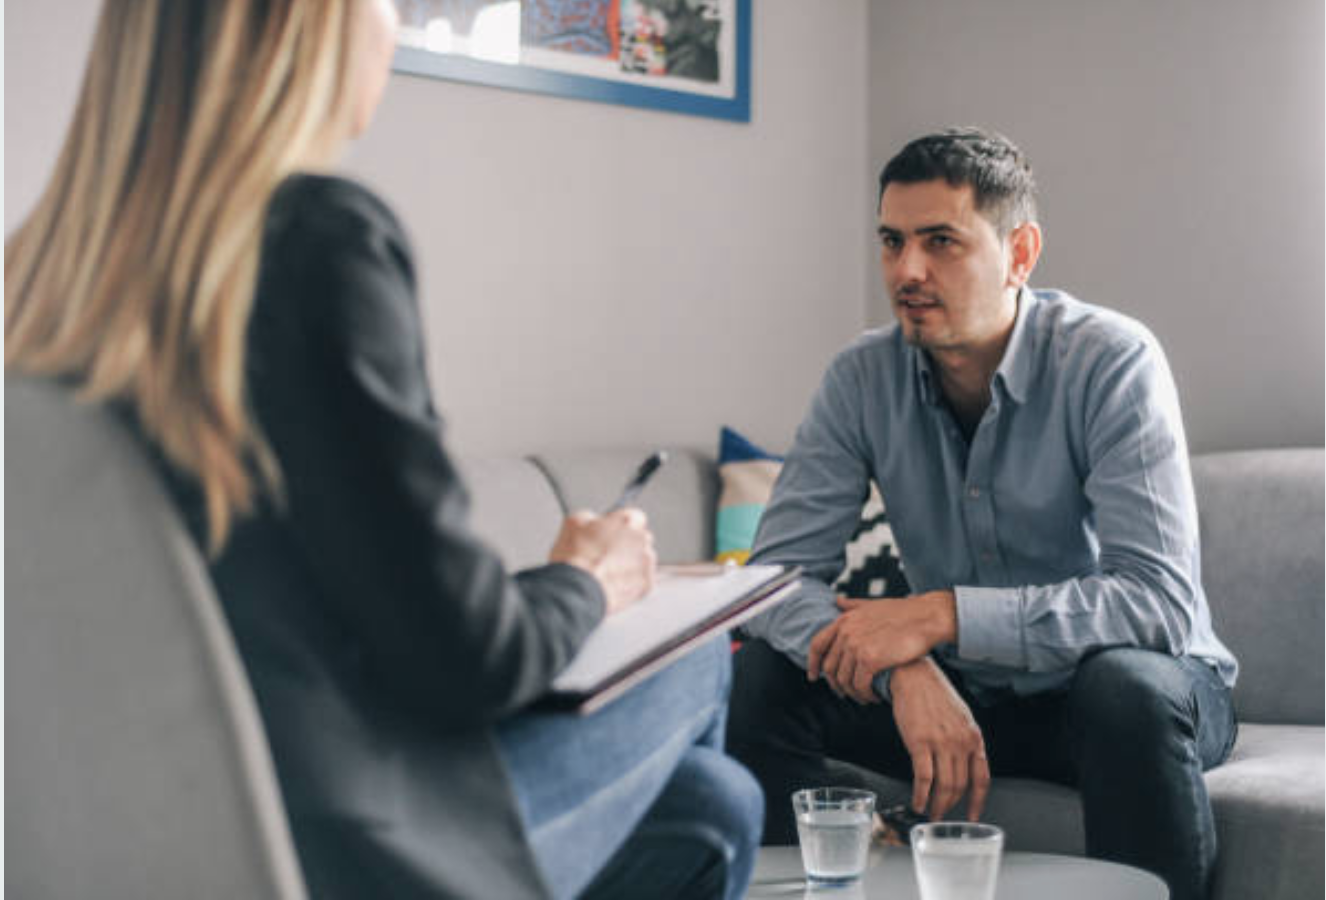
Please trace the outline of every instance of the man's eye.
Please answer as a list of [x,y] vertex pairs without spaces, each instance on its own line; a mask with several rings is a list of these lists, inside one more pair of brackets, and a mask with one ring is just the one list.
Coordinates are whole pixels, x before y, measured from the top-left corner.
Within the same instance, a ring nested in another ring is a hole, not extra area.
[[955,243],[950,236],[942,234],[935,234],[930,237],[930,244],[932,247],[941,248],[949,247]]
[[882,246],[891,250],[895,250],[901,247],[902,241],[897,235],[887,234],[881,234],[880,238]]

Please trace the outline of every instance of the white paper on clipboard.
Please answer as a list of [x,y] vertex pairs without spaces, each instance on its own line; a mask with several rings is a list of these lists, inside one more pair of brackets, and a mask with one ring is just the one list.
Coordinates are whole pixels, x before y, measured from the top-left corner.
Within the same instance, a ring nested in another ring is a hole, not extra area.
[[586,712],[584,706],[594,695],[610,691],[629,678],[632,685],[639,680],[645,667],[652,673],[713,634],[727,629],[789,596],[799,571],[780,566],[761,565],[713,570],[713,574],[679,574],[662,569],[654,590],[644,599],[601,622],[566,669],[553,681],[552,691]]

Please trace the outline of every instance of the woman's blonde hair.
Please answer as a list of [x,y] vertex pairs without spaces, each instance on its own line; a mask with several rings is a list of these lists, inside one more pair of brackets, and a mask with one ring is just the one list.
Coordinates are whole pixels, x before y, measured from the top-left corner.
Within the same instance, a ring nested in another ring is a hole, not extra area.
[[352,106],[346,99],[354,0],[109,0],[104,4],[75,113],[52,177],[34,210],[5,244],[5,368],[9,370],[70,379],[84,401],[126,401],[171,463],[196,477],[204,495],[209,552],[219,553],[237,516],[252,511],[259,489],[278,489],[279,472],[246,404],[244,384],[245,336],[254,293],[265,215],[272,192],[289,173],[326,164],[349,131]]

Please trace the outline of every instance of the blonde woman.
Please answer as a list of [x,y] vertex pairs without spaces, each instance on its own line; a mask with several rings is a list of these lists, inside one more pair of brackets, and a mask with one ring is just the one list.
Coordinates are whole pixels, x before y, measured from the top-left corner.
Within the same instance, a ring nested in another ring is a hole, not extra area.
[[410,251],[399,224],[384,203],[353,182],[322,173],[345,141],[367,127],[387,79],[397,14],[388,0],[106,0],[70,133],[44,196],[5,247],[5,370],[62,379],[87,400],[115,405],[146,439],[202,547],[259,700],[307,884],[315,897],[740,897],[750,876],[763,803],[754,779],[720,751],[731,668],[719,644],[693,654],[594,716],[582,719],[527,710],[599,620],[642,596],[654,575],[653,541],[639,510],[567,519],[545,566],[511,575],[466,526],[466,493],[441,441],[425,370]]

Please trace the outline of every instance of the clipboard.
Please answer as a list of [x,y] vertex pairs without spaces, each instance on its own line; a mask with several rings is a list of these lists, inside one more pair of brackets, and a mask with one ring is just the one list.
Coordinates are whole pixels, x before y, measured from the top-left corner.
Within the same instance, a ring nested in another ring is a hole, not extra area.
[[661,567],[655,589],[645,598],[600,623],[565,670],[554,679],[549,693],[537,704],[542,708],[577,712],[583,716],[596,711],[718,633],[728,630],[790,597],[799,586],[800,567],[760,565],[743,567]]

